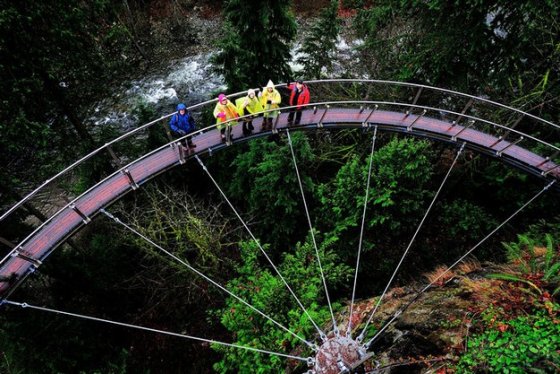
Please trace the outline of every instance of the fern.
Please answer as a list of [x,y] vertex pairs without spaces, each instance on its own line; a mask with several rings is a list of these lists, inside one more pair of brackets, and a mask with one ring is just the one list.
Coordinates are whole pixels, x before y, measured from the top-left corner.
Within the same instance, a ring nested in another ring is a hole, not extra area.
[[546,234],[545,237],[546,245],[545,264],[545,268],[548,269],[550,268],[552,261],[555,256],[552,236],[550,234]]
[[516,276],[512,274],[502,273],[495,273],[493,274],[488,274],[487,277],[492,279],[496,279],[510,281],[520,282],[528,285],[535,289],[539,295],[542,295],[542,290],[534,283],[526,279]]
[[521,259],[521,250],[520,246],[516,243],[508,243],[502,242],[502,244],[506,250],[506,255],[509,262],[514,262]]
[[[515,264],[517,269],[507,274],[490,274],[490,278],[521,282],[529,285],[540,294],[545,290],[553,290],[552,295],[556,295],[560,290],[560,258],[556,252],[553,235],[545,234],[543,240],[536,240],[530,237],[526,234],[518,235],[518,241],[515,243],[502,243],[506,249],[509,261]],[[539,288],[535,283],[528,280],[529,276],[540,278],[542,283]],[[535,248],[545,242],[545,250],[544,255],[538,254]]]
[[555,263],[547,269],[543,277],[543,280],[550,281],[557,280],[555,281],[560,281],[560,273],[559,275],[560,269],[560,262],[556,262],[558,263]]

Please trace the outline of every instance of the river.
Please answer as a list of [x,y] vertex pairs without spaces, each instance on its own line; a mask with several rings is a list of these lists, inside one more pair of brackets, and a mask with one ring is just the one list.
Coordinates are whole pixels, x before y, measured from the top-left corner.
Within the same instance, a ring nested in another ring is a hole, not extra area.
[[[158,117],[173,112],[177,103],[184,102],[188,106],[210,99],[212,94],[219,90],[225,90],[226,86],[223,77],[212,70],[210,59],[217,52],[210,52],[187,57],[174,61],[159,71],[128,83],[122,89],[117,89],[114,95],[97,103],[88,117],[88,124],[96,126],[110,125],[125,131],[140,125],[137,118],[133,113],[133,109],[141,103],[150,106]],[[339,38],[333,64],[333,71],[324,74],[327,78],[340,76],[345,73],[352,64],[356,62],[356,56],[355,47],[361,44],[361,40],[349,42],[343,38]],[[302,55],[298,51],[301,45],[298,41],[292,48],[290,65],[295,74],[301,71],[303,67],[295,61]]]

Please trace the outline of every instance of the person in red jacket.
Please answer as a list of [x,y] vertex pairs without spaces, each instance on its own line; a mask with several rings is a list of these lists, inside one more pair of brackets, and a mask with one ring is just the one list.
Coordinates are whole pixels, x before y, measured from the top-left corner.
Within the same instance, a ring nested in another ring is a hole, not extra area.
[[[288,83],[287,87],[291,92],[289,102],[289,106],[293,106],[296,108],[291,108],[288,118],[288,126],[293,124],[298,125],[300,122],[302,114],[301,110],[303,105],[308,104],[310,100],[310,95],[308,87],[304,84],[301,79],[296,81],[296,83]],[[295,122],[293,122],[294,116],[295,112]]]

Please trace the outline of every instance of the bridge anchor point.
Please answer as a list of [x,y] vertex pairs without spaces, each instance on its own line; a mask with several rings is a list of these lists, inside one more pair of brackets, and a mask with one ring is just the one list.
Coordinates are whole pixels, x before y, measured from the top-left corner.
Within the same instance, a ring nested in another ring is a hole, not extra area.
[[329,374],[350,373],[364,357],[366,353],[358,342],[346,336],[339,335],[328,338],[319,348],[314,359],[312,369],[308,372],[315,374]]

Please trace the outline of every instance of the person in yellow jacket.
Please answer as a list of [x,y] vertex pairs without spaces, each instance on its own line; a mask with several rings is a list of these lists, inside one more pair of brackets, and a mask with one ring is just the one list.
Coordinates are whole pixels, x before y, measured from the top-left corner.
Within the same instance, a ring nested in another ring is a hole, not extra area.
[[[273,81],[269,80],[266,87],[263,90],[261,97],[261,104],[265,110],[275,109],[279,108],[281,101],[281,97],[279,93],[274,86]],[[272,129],[273,120],[279,115],[279,111],[264,112],[263,126],[263,130],[267,129]]]
[[[239,116],[237,109],[233,103],[231,103],[225,94],[221,93],[218,97],[218,101],[214,109],[213,113],[216,120],[217,126],[219,130],[220,128],[222,142],[226,142],[226,127],[228,130],[227,136],[231,141],[231,126],[239,124],[234,119],[238,118]],[[234,120],[224,125],[222,124],[230,120]]]
[[243,134],[247,136],[251,135],[254,128],[252,120],[264,111],[260,101],[256,96],[254,89],[249,89],[246,96],[236,100],[236,105],[238,112],[240,116],[251,115],[243,119]]

